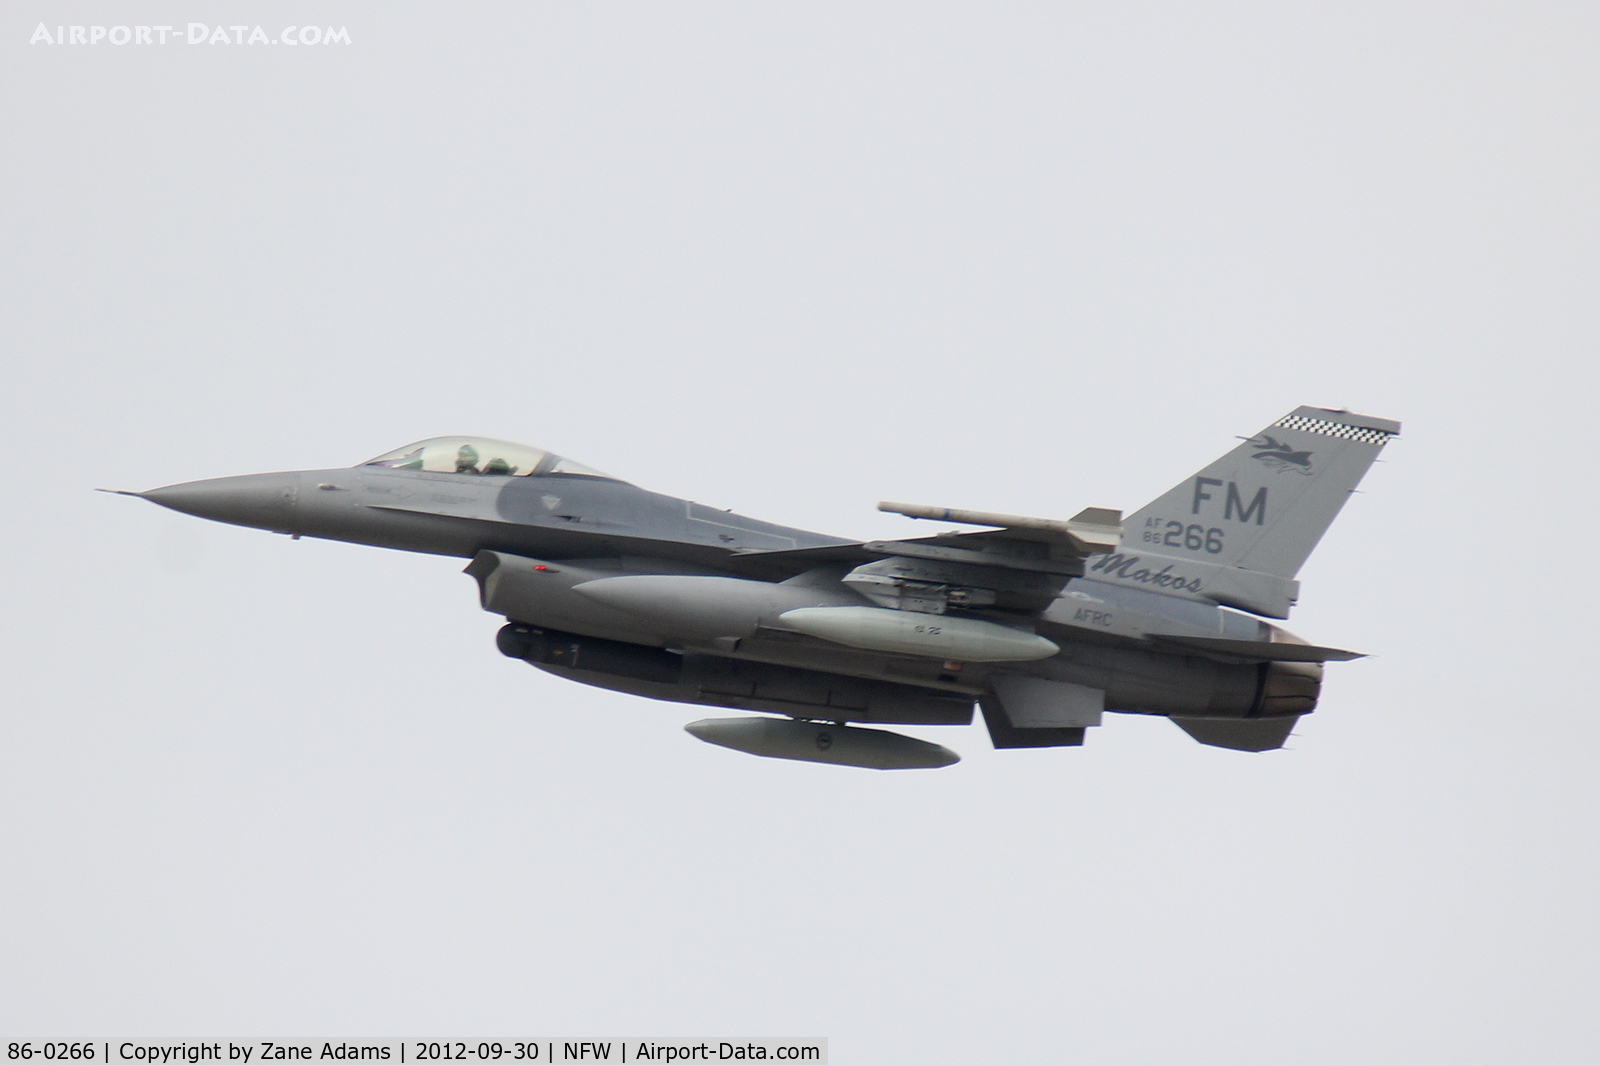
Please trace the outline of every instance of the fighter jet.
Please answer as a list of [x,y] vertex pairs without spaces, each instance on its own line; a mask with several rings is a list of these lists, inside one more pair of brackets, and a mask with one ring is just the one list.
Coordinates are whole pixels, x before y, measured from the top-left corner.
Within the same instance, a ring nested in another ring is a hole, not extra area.
[[1341,411],[1301,406],[1124,520],[1118,510],[1091,507],[1066,520],[887,502],[879,510],[971,528],[897,540],[858,541],[788,528],[646,490],[551,452],[493,439],[439,436],[385,453],[354,467],[222,477],[130,494],[190,515],[277,532],[469,559],[483,609],[507,619],[497,638],[499,652],[567,680],[665,701],[759,713],[755,716],[707,718],[684,727],[701,740],[756,755],[880,769],[946,766],[959,760],[950,749],[874,725],[970,725],[977,706],[996,749],[1078,746],[1107,712],[1166,716],[1201,744],[1252,752],[1278,748],[1319,699],[1324,663],[1361,657],[1354,652],[1313,645],[1279,627],[1300,595],[1295,575],[1400,423]]

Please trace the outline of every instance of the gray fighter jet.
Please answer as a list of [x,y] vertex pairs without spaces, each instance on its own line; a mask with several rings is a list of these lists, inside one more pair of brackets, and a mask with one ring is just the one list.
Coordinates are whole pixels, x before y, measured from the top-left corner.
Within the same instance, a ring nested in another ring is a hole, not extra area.
[[775,525],[651,492],[539,448],[474,437],[438,437],[389,452],[353,468],[246,475],[174,485],[132,495],[196,516],[284,533],[467,558],[485,610],[505,617],[498,650],[565,679],[661,700],[766,713],[762,717],[706,718],[685,727],[702,740],[758,755],[884,769],[949,765],[959,757],[940,745],[863,725],[968,725],[979,707],[995,748],[1074,746],[1106,711],[1167,716],[1200,743],[1251,752],[1278,748],[1318,699],[1324,661],[1357,659],[1357,653],[1312,645],[1264,619],[1286,619],[1300,592],[1295,575],[1399,423],[1345,412],[1301,406],[1125,520],[1116,509],[1087,508],[1067,521],[885,502],[880,510],[981,529],[888,541],[854,541]]

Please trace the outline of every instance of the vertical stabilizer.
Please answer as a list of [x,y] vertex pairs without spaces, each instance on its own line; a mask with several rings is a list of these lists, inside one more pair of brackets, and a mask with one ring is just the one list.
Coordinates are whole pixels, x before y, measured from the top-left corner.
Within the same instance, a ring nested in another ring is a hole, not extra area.
[[[1120,553],[1098,559],[1088,576],[1117,582],[1158,571],[1158,564],[1170,564],[1173,592],[1201,596],[1281,618],[1294,597],[1292,580],[1388,440],[1399,433],[1399,422],[1333,410],[1302,406],[1255,435],[1127,519]],[[1183,583],[1175,579],[1187,572],[1196,575]],[[1140,555],[1136,566],[1127,560]]]

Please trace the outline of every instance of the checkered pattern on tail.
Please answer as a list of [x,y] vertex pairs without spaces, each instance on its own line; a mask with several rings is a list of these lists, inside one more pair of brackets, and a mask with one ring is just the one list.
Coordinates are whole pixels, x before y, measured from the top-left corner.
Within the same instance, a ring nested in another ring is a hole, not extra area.
[[1290,415],[1273,424],[1273,428],[1289,428],[1338,438],[1355,440],[1373,444],[1382,445],[1395,435],[1385,430],[1356,426],[1304,416]]

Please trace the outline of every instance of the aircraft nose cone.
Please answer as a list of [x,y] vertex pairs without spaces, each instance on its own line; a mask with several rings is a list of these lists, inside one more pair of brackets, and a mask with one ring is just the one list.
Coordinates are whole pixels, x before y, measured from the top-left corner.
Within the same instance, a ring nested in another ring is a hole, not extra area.
[[143,498],[180,512],[217,521],[278,531],[294,531],[299,480],[294,474],[272,473],[220,478],[177,484],[150,490],[139,494]]

